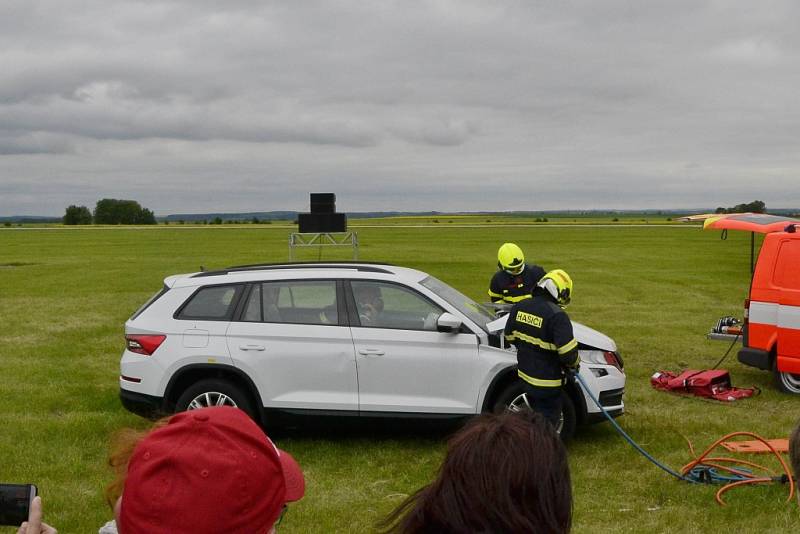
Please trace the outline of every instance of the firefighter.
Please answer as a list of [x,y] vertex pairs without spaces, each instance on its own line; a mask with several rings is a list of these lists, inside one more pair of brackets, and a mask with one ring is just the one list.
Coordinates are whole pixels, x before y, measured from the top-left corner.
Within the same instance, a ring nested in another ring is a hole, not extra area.
[[544,269],[538,265],[526,264],[522,250],[515,243],[505,243],[498,250],[498,270],[491,279],[488,293],[492,302],[499,303],[514,304],[530,297],[535,284],[545,275]]
[[506,339],[517,347],[518,375],[524,382],[526,395],[534,410],[540,413],[558,429],[561,413],[561,392],[565,377],[565,369],[576,373],[579,365],[578,344],[573,334],[571,321],[563,309],[570,301],[573,288],[572,280],[565,271],[558,269],[549,272],[541,278],[533,289],[532,298],[520,301],[511,309],[504,333]]

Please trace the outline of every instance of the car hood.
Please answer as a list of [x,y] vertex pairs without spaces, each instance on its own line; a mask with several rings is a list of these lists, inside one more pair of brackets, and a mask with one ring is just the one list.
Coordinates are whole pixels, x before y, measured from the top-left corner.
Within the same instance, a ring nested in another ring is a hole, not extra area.
[[[595,348],[601,350],[616,352],[617,347],[613,339],[598,331],[575,321],[571,321],[575,338],[579,344]],[[490,322],[486,326],[490,333],[494,333],[504,330],[508,316],[507,314],[495,320]]]

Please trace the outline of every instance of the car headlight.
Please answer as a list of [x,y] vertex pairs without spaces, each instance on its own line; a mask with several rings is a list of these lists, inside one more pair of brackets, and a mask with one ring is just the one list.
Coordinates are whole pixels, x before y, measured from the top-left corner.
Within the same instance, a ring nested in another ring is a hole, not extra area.
[[611,365],[617,368],[618,370],[623,371],[623,367],[622,360],[617,353],[609,351],[595,350],[580,350],[579,354],[582,362],[588,364]]

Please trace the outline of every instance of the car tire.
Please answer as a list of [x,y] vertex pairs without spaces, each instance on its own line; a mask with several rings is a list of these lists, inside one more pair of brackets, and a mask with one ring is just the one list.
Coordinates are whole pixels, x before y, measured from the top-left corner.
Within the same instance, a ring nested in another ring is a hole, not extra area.
[[800,374],[794,374],[786,372],[780,372],[777,368],[777,357],[773,361],[773,372],[778,389],[785,393],[796,395],[800,395]]
[[234,406],[244,411],[253,419],[258,421],[257,414],[249,397],[237,386],[226,380],[218,379],[204,379],[187,388],[178,399],[176,405],[176,411],[180,412],[212,406]]
[[[519,380],[515,380],[504,389],[497,398],[492,409],[493,413],[501,413],[508,410],[509,411],[517,412],[528,409],[532,409],[525,396],[525,385]],[[562,415],[559,425],[556,429],[562,441],[568,441],[574,434],[577,422],[575,407],[574,403],[567,393],[561,389]]]

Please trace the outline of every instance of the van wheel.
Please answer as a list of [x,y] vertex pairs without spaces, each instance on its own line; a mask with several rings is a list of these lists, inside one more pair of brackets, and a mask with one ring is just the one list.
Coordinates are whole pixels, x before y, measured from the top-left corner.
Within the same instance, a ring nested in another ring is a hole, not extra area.
[[255,410],[248,396],[232,383],[222,379],[206,379],[193,384],[182,393],[176,404],[176,411],[185,411],[214,406],[228,406],[237,407],[245,412],[253,419],[257,421]]
[[800,374],[794,374],[786,372],[781,372],[777,370],[777,358],[773,362],[773,370],[777,385],[779,390],[785,393],[791,394],[800,395]]
[[[521,381],[515,380],[504,389],[497,398],[493,408],[493,413],[501,413],[504,411],[518,412],[533,411],[532,404],[527,398],[525,394],[525,388]],[[562,413],[556,430],[563,441],[568,441],[574,435],[577,421],[575,407],[571,398],[561,389]]]

